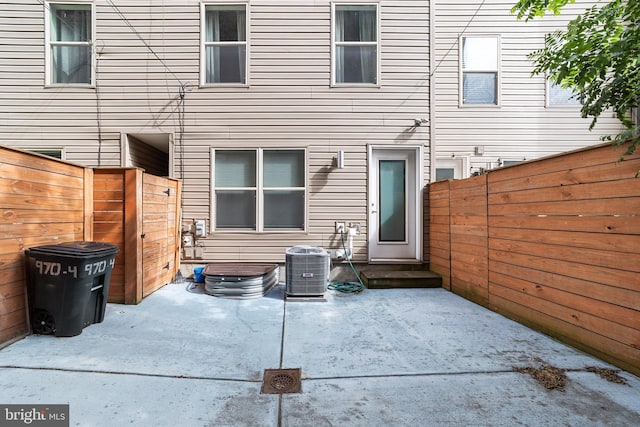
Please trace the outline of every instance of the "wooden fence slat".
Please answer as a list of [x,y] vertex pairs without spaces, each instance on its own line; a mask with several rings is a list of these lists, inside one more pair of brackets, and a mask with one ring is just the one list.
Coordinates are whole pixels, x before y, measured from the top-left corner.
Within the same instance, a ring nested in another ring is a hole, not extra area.
[[1,194],[3,209],[28,210],[34,210],[71,211],[78,211],[82,212],[84,207],[84,202],[82,197],[75,199],[67,198],[41,197],[38,195],[25,195]]
[[513,228],[493,228],[489,228],[490,238],[504,240],[510,240],[531,243],[536,243],[599,250],[640,254],[640,235],[616,234],[593,233],[572,231],[542,230],[536,230],[534,233],[532,230]]
[[520,215],[524,216],[541,215],[552,215],[563,216],[574,215],[603,216],[624,215],[632,217],[636,216],[640,209],[640,197],[628,197],[624,198],[608,198],[605,204],[600,200],[576,200],[541,202],[488,205],[489,216],[513,216]]
[[7,163],[5,158],[4,162],[0,162],[0,178],[4,178],[8,180],[25,181],[48,185],[53,183],[57,186],[69,189],[76,189],[82,186],[83,182],[83,177],[64,174],[59,174],[46,169],[43,170],[35,169],[34,165],[26,166],[19,166]]
[[[597,199],[601,203],[605,203],[607,199],[611,198],[638,197],[637,189],[627,180],[612,181],[584,184],[569,185],[496,193],[492,192],[489,196],[488,201],[489,205],[516,203],[549,202]],[[640,161],[638,166],[640,169]]]
[[[605,267],[609,269],[640,273],[640,253],[630,253],[616,252],[608,250],[588,249],[580,247],[576,247],[570,244],[564,245],[558,245],[539,243],[532,243],[524,241],[505,240],[496,238],[490,240],[489,248],[493,250],[501,251],[533,256],[543,258],[560,259],[567,262],[572,262],[575,269],[580,269],[584,262],[591,266]],[[638,275],[638,282],[640,285],[640,275]]]
[[575,232],[606,233],[617,234],[640,235],[640,226],[638,226],[638,219],[631,215],[623,216],[581,216],[574,215],[570,216],[489,216],[489,228],[516,228],[525,230],[534,233],[540,230]]

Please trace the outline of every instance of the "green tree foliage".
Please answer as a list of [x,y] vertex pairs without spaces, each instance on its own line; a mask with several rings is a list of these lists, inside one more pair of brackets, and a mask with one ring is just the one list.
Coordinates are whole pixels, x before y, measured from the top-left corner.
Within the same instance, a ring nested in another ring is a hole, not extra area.
[[[615,141],[620,144],[631,141],[626,154],[632,154],[640,142],[638,123],[631,118],[632,109],[638,107],[640,100],[640,0],[613,0],[602,2],[588,9],[569,23],[567,29],[547,35],[545,47],[528,55],[535,63],[533,74],[547,74],[551,81],[566,88],[570,87],[581,97],[583,104],[581,111],[582,117],[591,117],[590,130],[594,127],[599,116],[607,110],[612,110],[627,129],[617,135],[604,136],[603,140]],[[547,13],[560,14],[563,7],[576,0],[519,0],[512,10],[519,19],[531,20],[543,16]]]

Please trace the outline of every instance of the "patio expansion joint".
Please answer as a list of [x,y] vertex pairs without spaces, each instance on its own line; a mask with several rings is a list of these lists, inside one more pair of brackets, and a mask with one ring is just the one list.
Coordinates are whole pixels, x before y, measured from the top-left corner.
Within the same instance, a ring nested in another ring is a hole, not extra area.
[[[346,379],[388,378],[419,377],[450,376],[477,375],[496,374],[514,373],[514,369],[500,369],[498,370],[461,371],[449,372],[424,372],[389,374],[350,375],[341,376],[313,377],[305,376],[304,380],[315,381]],[[567,372],[587,372],[583,369],[566,369]]]
[[0,369],[13,369],[26,370],[45,371],[94,374],[133,376],[156,378],[193,380],[216,381],[231,382],[254,383],[261,383],[263,379],[252,379],[230,378],[200,376],[184,375],[177,375],[159,374],[132,372],[101,370],[79,369],[40,367],[35,367],[12,365],[1,365]]

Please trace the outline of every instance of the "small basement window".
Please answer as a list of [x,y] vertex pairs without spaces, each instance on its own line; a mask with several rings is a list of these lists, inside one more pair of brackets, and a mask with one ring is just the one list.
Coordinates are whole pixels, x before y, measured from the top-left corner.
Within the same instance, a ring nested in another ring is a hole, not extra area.
[[64,160],[64,151],[61,149],[27,149],[27,151],[30,151],[39,154],[62,160]]

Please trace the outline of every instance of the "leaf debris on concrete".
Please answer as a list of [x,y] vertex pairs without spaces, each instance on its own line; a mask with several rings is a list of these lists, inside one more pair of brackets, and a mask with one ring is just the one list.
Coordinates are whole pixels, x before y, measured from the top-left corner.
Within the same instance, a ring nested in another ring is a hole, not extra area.
[[607,368],[600,368],[592,366],[585,366],[585,370],[596,374],[607,381],[619,384],[628,385],[627,381],[622,377],[617,374],[621,371]]
[[512,369],[516,372],[528,374],[534,379],[548,390],[555,390],[564,391],[567,379],[565,370],[549,365],[544,365],[539,368],[527,367],[515,367]]

